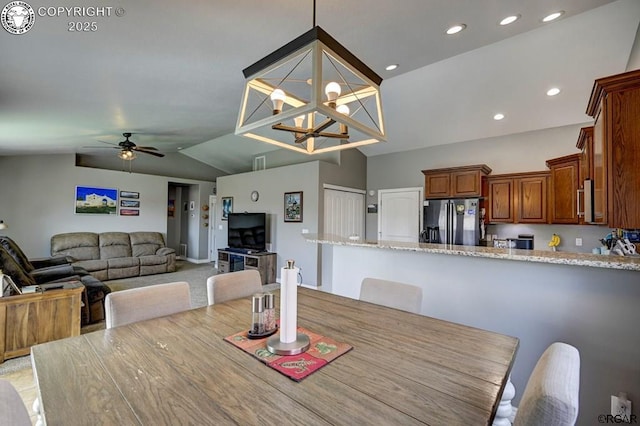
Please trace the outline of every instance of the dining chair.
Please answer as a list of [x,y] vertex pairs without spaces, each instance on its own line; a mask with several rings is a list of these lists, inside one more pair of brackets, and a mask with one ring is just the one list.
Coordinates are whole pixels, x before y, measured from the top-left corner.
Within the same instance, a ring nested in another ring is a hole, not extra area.
[[416,286],[397,282],[372,278],[364,278],[361,284],[360,294],[359,298],[360,300],[406,311],[414,313],[420,313],[422,302],[422,289]]
[[10,382],[0,378],[0,425],[23,426],[31,426],[31,420],[28,412],[19,394]]
[[555,342],[548,347],[541,356],[529,378],[518,408],[514,408],[514,426],[565,426],[574,425],[577,419],[579,404],[579,390],[580,358],[578,350],[569,344],[559,342]]
[[109,293],[105,299],[106,325],[107,329],[140,321],[169,315],[191,309],[190,289],[188,282],[171,282],[173,283],[160,284]]
[[207,280],[207,296],[209,305],[226,302],[226,301],[248,296],[262,291],[262,283],[259,271],[255,270],[245,270],[211,276]]

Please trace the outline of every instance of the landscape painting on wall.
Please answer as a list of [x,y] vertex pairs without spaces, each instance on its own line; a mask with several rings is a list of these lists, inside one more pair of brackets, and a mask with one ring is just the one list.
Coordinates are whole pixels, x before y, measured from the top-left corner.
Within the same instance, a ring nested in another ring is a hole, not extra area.
[[75,213],[80,214],[100,214],[117,215],[117,210],[118,190],[111,188],[98,188],[94,187],[76,186],[75,203]]

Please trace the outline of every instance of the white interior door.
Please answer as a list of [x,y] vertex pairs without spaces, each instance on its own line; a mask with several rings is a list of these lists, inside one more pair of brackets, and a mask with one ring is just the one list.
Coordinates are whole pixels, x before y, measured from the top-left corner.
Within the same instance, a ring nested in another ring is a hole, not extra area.
[[420,226],[422,219],[422,204],[423,192],[422,188],[403,188],[397,189],[378,190],[378,239],[388,241],[411,242],[419,242]]
[[364,192],[359,190],[324,188],[324,223],[323,234],[331,234],[346,238],[356,235],[363,239],[365,234],[365,227],[364,223],[365,215],[364,211],[365,203]]

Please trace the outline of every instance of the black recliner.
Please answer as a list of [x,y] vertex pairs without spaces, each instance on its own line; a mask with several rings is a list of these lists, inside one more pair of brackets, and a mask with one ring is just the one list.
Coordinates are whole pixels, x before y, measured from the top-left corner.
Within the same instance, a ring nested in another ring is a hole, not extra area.
[[30,260],[11,238],[4,236],[0,236],[0,268],[20,287],[31,285],[70,281],[74,280],[82,282],[85,288],[83,299],[85,305],[82,310],[82,325],[95,323],[105,319],[104,308],[104,300],[107,294],[112,291],[109,287],[89,274],[84,268],[75,267],[70,264],[73,259],[65,257],[60,257],[38,260]]

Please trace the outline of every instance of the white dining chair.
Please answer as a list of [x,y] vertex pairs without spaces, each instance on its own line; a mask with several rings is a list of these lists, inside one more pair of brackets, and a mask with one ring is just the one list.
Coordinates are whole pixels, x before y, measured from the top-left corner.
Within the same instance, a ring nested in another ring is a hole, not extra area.
[[31,426],[31,420],[29,414],[25,405],[19,394],[10,382],[0,378],[0,425],[23,426]]
[[577,348],[565,343],[555,342],[546,349],[539,359],[530,376],[521,399],[519,407],[514,409],[514,426],[573,426],[577,419],[579,404],[580,357]]
[[226,302],[226,301],[248,296],[262,291],[262,283],[259,271],[255,270],[245,270],[211,276],[207,280],[207,296],[209,305]]
[[397,282],[372,278],[364,278],[361,284],[360,294],[359,298],[360,300],[414,313],[420,313],[422,304],[422,289],[416,286]]
[[171,283],[160,284],[120,291],[109,293],[105,300],[105,312],[107,329],[140,321],[169,315],[191,309],[190,291],[188,282],[175,282]]

